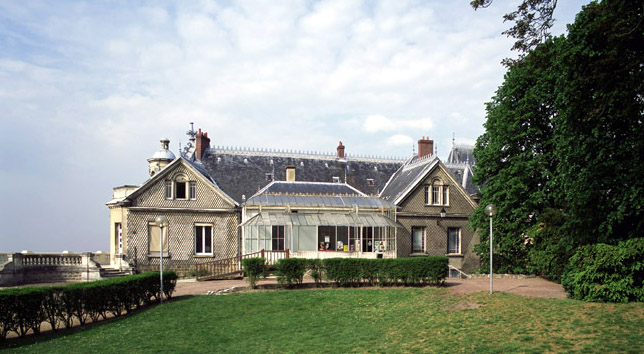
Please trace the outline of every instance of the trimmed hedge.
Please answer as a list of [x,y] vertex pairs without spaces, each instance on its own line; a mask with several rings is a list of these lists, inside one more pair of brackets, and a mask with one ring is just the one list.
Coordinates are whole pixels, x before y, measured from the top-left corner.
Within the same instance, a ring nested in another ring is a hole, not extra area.
[[381,259],[339,258],[324,259],[322,262],[327,279],[339,286],[355,286],[363,284],[374,285],[405,285],[409,286],[438,285],[443,283],[448,273],[448,258],[440,256],[424,257]]
[[587,301],[600,302],[627,302],[631,301],[644,302],[644,237],[621,242],[617,245],[598,244],[581,246],[570,259],[567,271],[562,278],[562,285],[571,298]]
[[247,277],[250,286],[254,289],[256,284],[257,279],[264,274],[265,266],[265,258],[259,257],[254,258],[248,258],[242,259],[242,263],[243,269]]
[[[40,332],[40,326],[43,321],[49,322],[53,330],[57,330],[61,324],[69,329],[76,318],[82,326],[89,320],[96,321],[101,318],[105,319],[109,313],[115,316],[120,316],[124,311],[128,312],[135,308],[159,299],[159,272],[151,272],[124,277],[85,283],[78,283],[65,286],[17,288],[0,291],[0,341],[4,340],[9,332],[14,332],[21,336],[26,335],[29,330],[36,334]],[[164,273],[164,294],[169,300],[175,287],[177,278],[176,273],[169,271]]]
[[277,278],[280,285],[288,287],[293,287],[294,285],[298,285],[302,284],[303,278],[306,272],[308,264],[308,260],[301,258],[285,258],[283,259],[279,259],[276,265]]

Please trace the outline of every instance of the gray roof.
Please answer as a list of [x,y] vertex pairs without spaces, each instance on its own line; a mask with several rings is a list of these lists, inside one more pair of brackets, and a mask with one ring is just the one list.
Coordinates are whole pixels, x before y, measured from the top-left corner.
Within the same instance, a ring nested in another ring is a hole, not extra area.
[[[470,196],[480,193],[480,188],[472,183],[473,172],[470,164],[452,164],[446,163],[445,166],[449,172],[453,177],[466,191]],[[465,180],[465,183],[462,182]]]
[[446,164],[467,164],[471,166],[475,164],[475,159],[473,154],[474,146],[470,145],[466,145],[453,145],[447,160]]
[[397,227],[396,223],[392,220],[383,215],[374,213],[364,214],[356,214],[352,213],[348,214],[334,213],[284,213],[262,212],[251,218],[242,224],[242,226],[259,226],[282,225],[307,226],[316,226],[320,225],[333,226],[357,226],[378,227],[382,226]]
[[423,177],[440,161],[436,155],[420,158],[415,157],[409,160],[397,171],[393,175],[380,195],[381,198],[394,202],[400,198],[403,197],[409,187],[417,183],[418,179]]
[[286,195],[264,194],[259,194],[247,199],[246,206],[281,206],[302,207],[325,208],[335,208],[339,207],[348,208],[359,207],[357,208],[390,209],[396,208],[394,204],[388,201],[375,197],[349,195],[347,196],[333,196],[311,195]]
[[338,159],[335,155],[291,153],[264,151],[237,150],[221,148],[210,148],[206,152],[202,162],[208,172],[224,192],[241,203],[243,194],[247,199],[271,182],[266,174],[272,174],[273,181],[284,181],[286,176],[285,170],[288,165],[296,166],[295,175],[296,181],[326,182],[332,182],[334,177],[338,177],[341,183],[346,183],[367,194],[376,195],[380,192],[393,173],[401,166],[404,161],[399,159],[356,157],[348,156],[344,159]]
[[307,194],[330,195],[347,195],[364,196],[364,194],[349,185],[342,183],[309,182],[297,182],[275,181],[264,188],[261,192],[263,194]]

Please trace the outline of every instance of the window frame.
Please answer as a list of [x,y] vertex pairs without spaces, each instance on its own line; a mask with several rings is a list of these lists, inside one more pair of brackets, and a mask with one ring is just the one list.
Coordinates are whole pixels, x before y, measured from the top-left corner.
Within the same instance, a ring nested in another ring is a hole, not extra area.
[[[194,223],[194,249],[195,255],[204,256],[210,256],[214,255],[214,225],[207,223]],[[210,252],[203,252],[206,248],[206,240],[208,236],[206,233],[206,228],[210,228]],[[197,238],[199,237],[198,232],[199,229],[201,229],[201,236],[200,234],[201,240],[202,252],[199,252],[198,247]]]
[[[285,225],[272,225],[271,230],[271,250],[282,251],[286,250],[285,237]],[[280,247],[280,240],[281,242],[281,250]]]
[[174,193],[173,192],[174,187],[173,185],[173,181],[169,180],[167,180],[165,181],[164,190],[164,195],[166,200],[173,200]]
[[[426,227],[422,226],[412,226],[411,229],[411,253],[414,254],[422,253],[426,253]],[[415,230],[419,230],[420,231],[421,241],[421,250],[415,249],[415,245],[414,240]]]
[[426,193],[425,197],[426,205],[431,206],[449,206],[449,185],[444,183],[439,179],[434,179],[430,184],[426,185],[425,192]]
[[191,181],[189,182],[188,183],[188,190],[189,188],[188,198],[191,200],[196,200],[196,182],[192,181]]
[[[448,227],[447,230],[447,254],[450,255],[462,255],[462,231],[460,227]],[[456,233],[457,239],[456,237],[457,243],[457,248],[455,251],[451,246],[451,232],[452,232],[455,231]]]

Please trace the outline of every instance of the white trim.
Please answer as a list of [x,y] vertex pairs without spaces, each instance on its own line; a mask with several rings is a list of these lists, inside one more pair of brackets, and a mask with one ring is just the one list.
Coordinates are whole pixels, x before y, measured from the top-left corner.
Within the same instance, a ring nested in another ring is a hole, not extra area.
[[[460,227],[448,227],[447,230],[447,255],[462,255],[462,232]],[[450,229],[456,229],[458,233],[458,248],[457,252],[450,252]]]
[[[214,253],[214,225],[210,223],[195,223],[193,227],[194,254],[197,256],[212,256]],[[211,252],[198,252],[197,247],[197,230],[198,226],[202,228],[202,236],[201,234],[202,242],[202,249],[205,248],[205,242],[208,236],[204,232],[206,227],[210,227],[210,244]]]

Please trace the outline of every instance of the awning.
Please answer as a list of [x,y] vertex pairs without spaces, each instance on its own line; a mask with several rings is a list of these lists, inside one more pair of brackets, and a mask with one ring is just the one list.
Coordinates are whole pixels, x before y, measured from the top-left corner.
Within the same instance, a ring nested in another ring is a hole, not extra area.
[[385,226],[394,227],[398,226],[394,221],[381,214],[371,213],[356,214],[326,213],[281,213],[263,212],[258,214],[241,224],[241,226],[265,226],[282,225],[305,226],[354,226],[381,227]]

